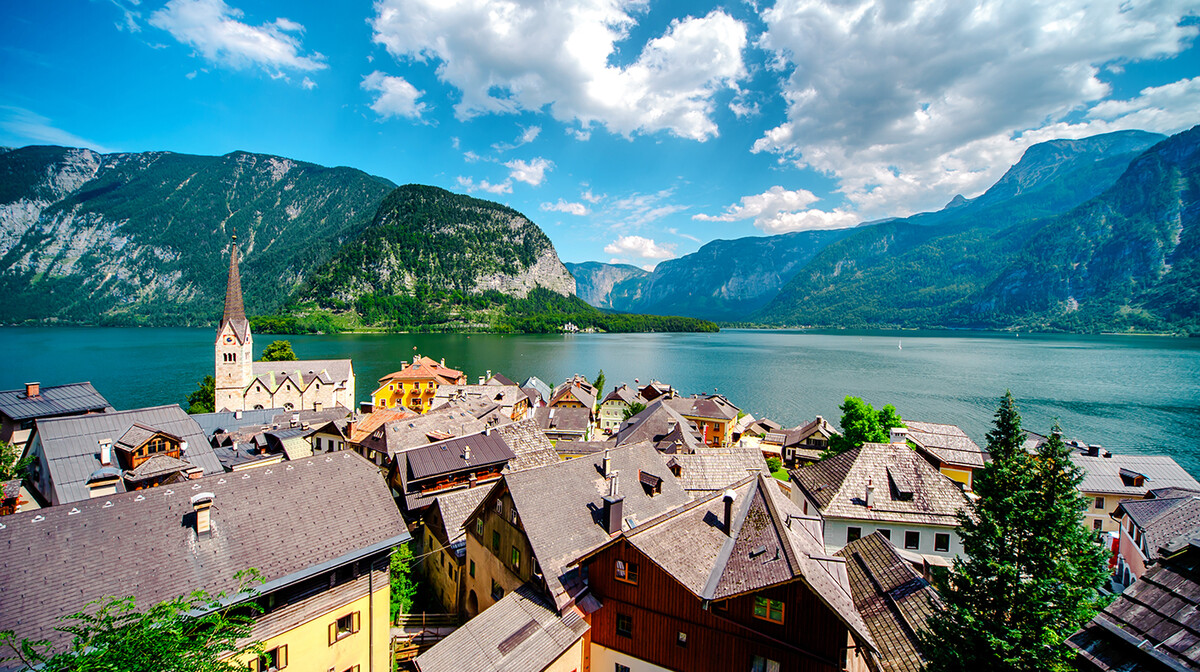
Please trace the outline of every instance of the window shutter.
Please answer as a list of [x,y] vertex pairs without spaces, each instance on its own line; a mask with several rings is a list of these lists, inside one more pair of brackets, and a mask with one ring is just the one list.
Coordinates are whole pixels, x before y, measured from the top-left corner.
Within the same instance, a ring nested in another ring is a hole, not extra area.
[[351,633],[357,633],[360,629],[360,611],[354,611],[352,618],[352,626]]
[[278,648],[277,655],[277,669],[281,670],[287,667],[288,663],[287,649],[287,645],[283,645]]
[[332,646],[337,640],[337,624],[336,620],[329,624],[328,632],[329,638],[329,645]]

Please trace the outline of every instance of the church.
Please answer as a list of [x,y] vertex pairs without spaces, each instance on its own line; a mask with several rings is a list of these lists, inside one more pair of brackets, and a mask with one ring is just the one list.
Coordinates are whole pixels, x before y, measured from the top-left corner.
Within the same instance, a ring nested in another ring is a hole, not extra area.
[[285,408],[289,410],[319,410],[341,406],[354,409],[355,379],[351,359],[268,362],[253,361],[253,343],[250,325],[245,313],[240,280],[238,247],[235,234],[233,240],[223,315],[217,334],[215,349],[215,410],[232,411],[271,408]]

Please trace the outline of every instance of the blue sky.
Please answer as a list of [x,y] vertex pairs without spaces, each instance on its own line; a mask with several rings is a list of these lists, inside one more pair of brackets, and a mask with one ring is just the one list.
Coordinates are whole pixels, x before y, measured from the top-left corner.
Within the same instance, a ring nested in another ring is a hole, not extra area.
[[394,0],[323,2],[244,0],[7,0],[0,25],[0,145],[59,144],[113,151],[166,150],[209,155],[244,150],[361,169],[397,182],[432,184],[511,205],[543,227],[565,261],[620,261],[645,267],[693,251],[708,240],[827,228],[939,208],[959,193],[977,196],[1037,141],[1135,128],[1172,133],[1200,123],[1200,1],[1033,1],[766,0],[720,3],[623,0]]

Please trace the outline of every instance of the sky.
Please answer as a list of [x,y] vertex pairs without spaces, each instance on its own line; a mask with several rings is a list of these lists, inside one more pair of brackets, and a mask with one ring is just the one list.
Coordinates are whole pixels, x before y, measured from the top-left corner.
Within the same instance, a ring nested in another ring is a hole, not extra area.
[[286,0],[5,0],[0,13],[0,145],[58,144],[112,152],[164,150],[213,156],[243,150],[362,170],[397,182],[429,184],[510,205],[544,228],[564,261],[629,263],[645,268],[694,251],[709,240],[835,228],[941,208],[957,194],[980,195],[1033,143],[1134,128],[1171,134],[1200,123],[1200,0],[913,1],[883,0],[732,0],[728,3],[627,0]]

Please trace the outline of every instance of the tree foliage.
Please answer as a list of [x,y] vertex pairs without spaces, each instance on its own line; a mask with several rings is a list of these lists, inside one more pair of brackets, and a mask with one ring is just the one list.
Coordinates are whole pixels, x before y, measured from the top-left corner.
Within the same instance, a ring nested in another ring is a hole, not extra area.
[[286,340],[275,340],[264,348],[261,357],[261,361],[267,362],[282,361],[296,361],[297,357],[292,348],[290,341]]
[[[57,630],[74,636],[67,647],[57,651],[48,641],[17,640],[13,631],[0,632],[0,647],[11,653],[1,662],[14,662],[26,669],[35,669],[41,672],[108,672],[134,670],[141,672],[244,672],[245,665],[234,661],[235,654],[262,651],[259,643],[239,646],[239,642],[250,636],[255,618],[260,609],[251,599],[229,608],[223,604],[224,594],[210,595],[204,591],[195,592],[151,606],[144,612],[138,610],[133,597],[109,598],[90,602],[82,611],[63,617]],[[255,570],[239,573],[239,594],[248,589],[261,578]]]
[[893,405],[889,404],[877,411],[868,403],[857,397],[847,396],[839,407],[843,414],[841,420],[842,433],[830,438],[828,454],[839,454],[867,443],[887,443],[890,439],[890,429],[905,426]]
[[417,592],[418,585],[413,575],[414,569],[413,565],[414,555],[409,544],[402,544],[390,558],[390,606],[391,622],[395,623],[398,615],[410,612]]
[[938,585],[947,608],[931,621],[931,631],[923,636],[929,672],[964,670],[975,672],[1070,670],[1072,655],[1065,642],[1098,608],[1098,588],[1106,578],[1104,552],[1080,523],[1087,502],[1076,488],[1082,478],[1055,426],[1048,441],[1033,455],[1024,449],[1025,434],[1011,393],[1007,393],[996,412],[994,429],[987,436],[992,462],[975,473],[974,486],[978,499],[968,511],[960,514],[958,532],[966,555],[955,560],[952,570]]
[[22,458],[17,446],[4,441],[0,441],[0,481],[4,481],[19,478],[25,478],[27,469],[32,463],[33,459],[31,455]]
[[629,408],[624,410],[623,414],[625,421],[637,415],[645,410],[646,408],[645,404],[636,401],[631,404]]
[[191,414],[210,413],[215,411],[215,379],[213,375],[206,375],[197,385],[197,389],[187,396],[188,405],[187,412]]
[[593,381],[593,385],[595,388],[597,403],[599,403],[603,398],[603,391],[605,383],[605,377],[603,369],[600,369],[596,377]]

